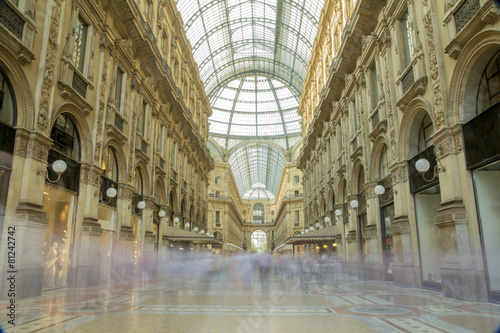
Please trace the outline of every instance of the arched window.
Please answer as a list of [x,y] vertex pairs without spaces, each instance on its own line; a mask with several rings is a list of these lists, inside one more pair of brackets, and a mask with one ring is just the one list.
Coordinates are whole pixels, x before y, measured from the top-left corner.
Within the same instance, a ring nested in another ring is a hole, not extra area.
[[364,185],[365,181],[364,168],[362,167],[361,166],[358,173],[357,186],[357,192],[358,194],[364,192]]
[[265,212],[264,205],[261,203],[256,203],[253,208],[253,223],[259,224],[263,224],[264,222],[265,216]]
[[109,147],[104,148],[102,161],[101,168],[104,169],[104,176],[109,179],[115,181],[113,182],[118,182],[118,162],[117,160],[115,151],[113,147],[107,146]]
[[162,186],[160,181],[159,180],[156,182],[154,196],[155,204],[159,205],[163,204],[163,198],[162,194],[161,187]]
[[140,195],[143,195],[143,177],[140,168],[136,168],[135,171],[135,192]]
[[388,150],[387,145],[384,145],[380,153],[379,163],[378,168],[378,178],[381,179],[385,178],[389,173],[388,166],[389,161],[388,158]]
[[16,102],[14,92],[11,84],[3,70],[0,67],[0,121],[10,125],[15,126],[16,125],[17,113]]
[[431,137],[434,132],[434,127],[431,119],[427,112],[422,120],[419,131],[418,142],[418,150],[419,154],[421,152],[432,145]]
[[53,141],[53,149],[77,161],[80,161],[80,141],[78,132],[76,127],[73,121],[68,114],[64,113],[57,117],[52,128],[50,137]]
[[486,66],[481,77],[478,88],[476,103],[476,116],[482,112],[500,101],[500,50],[495,53]]
[[347,184],[345,180],[343,181],[342,190],[342,202],[345,203],[347,199]]
[[215,231],[217,232],[214,232],[214,238],[220,241],[223,241],[223,237],[221,233],[219,231]]

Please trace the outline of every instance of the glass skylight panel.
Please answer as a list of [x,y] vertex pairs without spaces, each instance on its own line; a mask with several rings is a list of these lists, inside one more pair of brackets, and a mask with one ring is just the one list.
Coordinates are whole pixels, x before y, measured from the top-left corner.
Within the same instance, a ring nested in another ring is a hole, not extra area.
[[300,131],[300,123],[298,122],[290,122],[292,123],[287,123],[285,124],[287,132],[291,133],[295,133]]
[[241,90],[238,96],[238,101],[248,101],[255,102],[256,100],[256,95],[255,91],[245,91]]
[[239,136],[256,136],[257,134],[256,127],[254,126],[248,126],[236,125],[232,124],[230,128],[230,135]]
[[297,110],[295,109],[294,109],[290,111],[283,112],[283,115],[285,122],[288,122],[301,120],[301,117],[297,114]]
[[283,100],[280,100],[280,105],[282,109],[288,109],[293,108],[298,106],[298,105],[297,101],[293,98],[289,99]]
[[272,136],[281,135],[285,134],[283,129],[283,125],[281,124],[277,125],[259,126],[258,127],[258,135],[261,136]]
[[277,113],[259,114],[258,113],[257,120],[257,121],[259,125],[276,124],[281,124],[282,122],[281,116],[280,113],[279,113],[275,112]]
[[231,110],[231,109],[233,105],[234,101],[226,99],[219,98],[213,105],[213,108],[215,108],[227,110]]
[[215,109],[213,109],[213,113],[211,117],[209,118],[213,121],[215,121],[223,123],[229,123],[231,113],[230,112],[226,112]]
[[222,134],[227,134],[228,124],[216,122],[214,121],[209,121],[209,131],[213,133]]
[[232,124],[254,125],[256,125],[256,117],[255,113],[239,113],[235,112],[233,113]]

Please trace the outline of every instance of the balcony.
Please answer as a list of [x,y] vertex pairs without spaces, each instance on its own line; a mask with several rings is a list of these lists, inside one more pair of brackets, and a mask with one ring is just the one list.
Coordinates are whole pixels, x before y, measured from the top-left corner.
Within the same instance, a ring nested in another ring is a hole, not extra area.
[[137,134],[136,145],[135,149],[136,155],[137,158],[146,161],[146,162],[150,160],[150,158],[148,155],[148,147],[149,145],[143,137],[139,134]]
[[27,65],[35,58],[35,54],[33,52],[33,46],[36,30],[34,19],[34,1],[23,4],[26,7],[33,6],[33,8],[24,8],[25,13],[11,2],[12,1],[0,1],[0,38],[4,44],[16,54],[16,59],[23,65]]
[[455,4],[449,8],[444,17],[444,22],[448,43],[444,50],[451,58],[456,59],[459,57],[465,44],[487,24],[492,24],[498,19],[498,11],[494,1],[484,0],[457,0]]
[[125,134],[127,129],[128,122],[112,104],[108,104],[105,124],[107,134],[115,138],[123,144],[127,142],[127,138]]

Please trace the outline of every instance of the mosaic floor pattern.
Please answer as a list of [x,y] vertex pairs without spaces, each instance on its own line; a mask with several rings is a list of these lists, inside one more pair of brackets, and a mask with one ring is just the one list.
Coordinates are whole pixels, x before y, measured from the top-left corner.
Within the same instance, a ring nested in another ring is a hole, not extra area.
[[[39,297],[17,301],[16,326],[8,324],[6,314],[1,321],[4,332],[137,332],[202,333],[301,332],[454,332],[493,332],[500,324],[500,306],[488,303],[463,302],[443,297],[440,293],[427,290],[395,287],[390,282],[359,281],[354,278],[331,281],[320,284],[310,281],[306,292],[297,279],[283,279],[272,275],[269,293],[263,292],[259,283],[247,286],[222,280],[200,285],[194,282],[176,281],[170,277],[162,277],[145,284],[131,280],[115,282],[107,286],[46,291]],[[6,309],[7,302],[0,302],[1,308]]]

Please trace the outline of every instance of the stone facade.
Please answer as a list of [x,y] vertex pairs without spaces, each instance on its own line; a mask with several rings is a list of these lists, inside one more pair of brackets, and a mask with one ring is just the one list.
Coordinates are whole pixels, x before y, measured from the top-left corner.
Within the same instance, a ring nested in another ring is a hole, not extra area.
[[[438,2],[434,1],[393,0],[383,1],[358,0],[354,1],[330,1],[325,4],[299,107],[304,143],[297,167],[304,173],[304,207],[306,221],[314,223],[328,216],[335,222],[343,244],[339,250],[351,273],[363,278],[390,279],[397,285],[440,289],[445,296],[465,300],[483,300],[494,299],[497,288],[488,285],[478,210],[476,206],[478,189],[474,189],[473,172],[466,164],[462,125],[483,111],[480,106],[484,93],[480,86],[487,65],[500,47],[498,10],[492,1],[475,0]],[[415,160],[427,153],[434,169],[422,175],[415,170]],[[373,191],[378,184],[385,188],[385,193],[379,196]],[[354,199],[360,205],[356,208],[350,208]],[[490,275],[490,282],[499,277]]]
[[[7,123],[5,133],[12,131],[13,147],[3,147],[2,165],[7,175],[2,181],[2,257],[7,258],[7,232],[15,226],[17,284],[18,298],[40,295],[43,286],[85,286],[94,285],[134,271],[139,257],[145,254],[153,257],[169,245],[161,241],[165,226],[178,216],[182,222],[206,226],[207,218],[208,176],[213,167],[213,161],[206,146],[211,109],[174,1],[71,1],[55,0],[39,1],[23,0],[17,2],[3,1],[0,23],[0,65],[3,83],[2,99],[12,96],[12,104],[6,104],[14,117],[3,121]],[[54,180],[50,158],[54,154],[67,161],[68,168],[53,185],[44,179],[44,174]],[[117,196],[112,201],[106,194],[105,181],[117,190]],[[73,156],[61,150],[64,142],[69,143]],[[136,210],[137,197],[146,204],[143,210]],[[2,273],[8,270],[7,261],[2,261]],[[158,218],[158,210],[166,211],[166,217]],[[63,130],[74,127],[73,136]],[[2,280],[2,296],[5,297],[5,286]],[[55,124],[64,120],[66,127]]]

